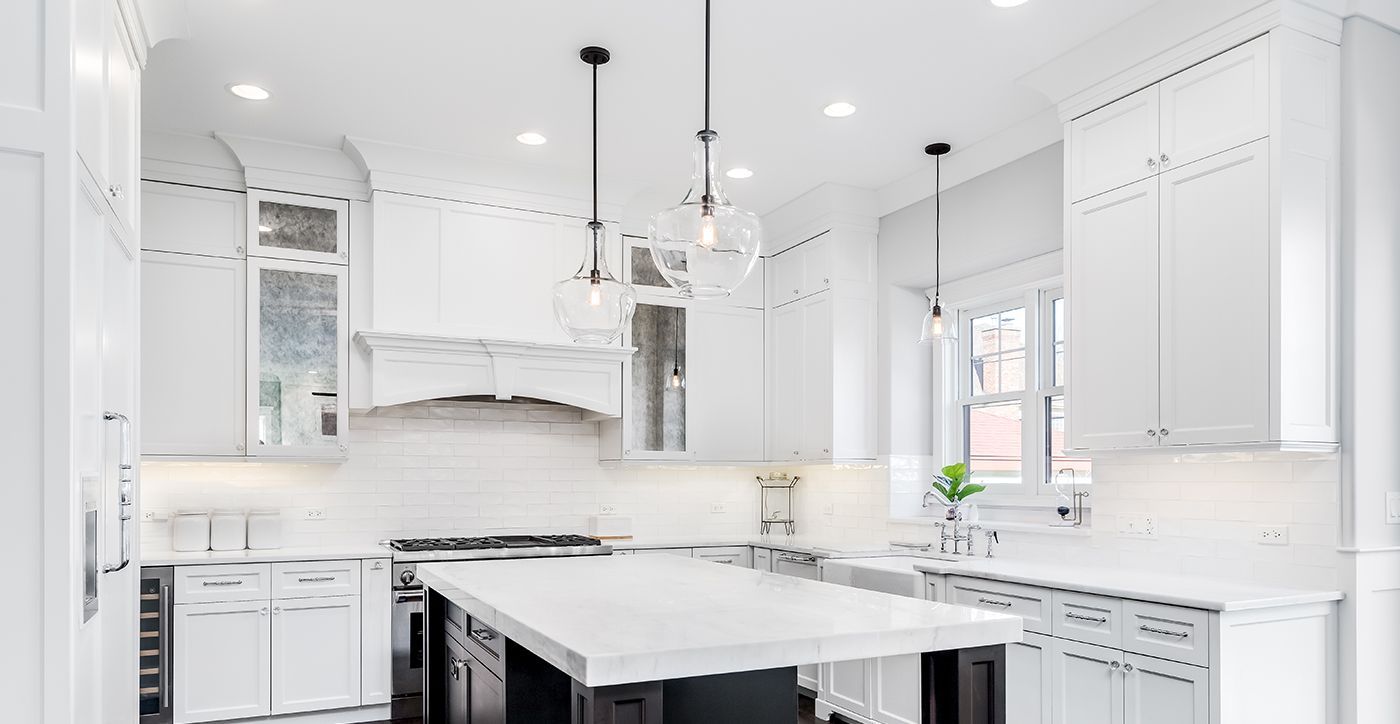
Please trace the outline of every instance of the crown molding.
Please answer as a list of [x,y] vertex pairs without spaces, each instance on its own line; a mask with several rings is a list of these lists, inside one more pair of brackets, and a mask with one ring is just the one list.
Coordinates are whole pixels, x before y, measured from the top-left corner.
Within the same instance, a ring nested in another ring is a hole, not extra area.
[[275,140],[215,132],[215,137],[229,147],[242,166],[247,187],[362,201],[368,200],[369,190],[360,169],[341,149],[284,142]]
[[763,256],[772,256],[825,232],[837,229],[873,234],[878,232],[879,208],[875,191],[852,186],[833,183],[825,183],[795,198],[762,217],[766,240]]
[[241,192],[246,190],[242,165],[228,146],[210,134],[192,134],[152,130],[142,130],[141,145],[141,178],[147,180],[213,188]]
[[130,37],[139,66],[145,69],[149,52],[154,46],[167,39],[188,37],[189,31],[186,0],[117,0],[117,9]]

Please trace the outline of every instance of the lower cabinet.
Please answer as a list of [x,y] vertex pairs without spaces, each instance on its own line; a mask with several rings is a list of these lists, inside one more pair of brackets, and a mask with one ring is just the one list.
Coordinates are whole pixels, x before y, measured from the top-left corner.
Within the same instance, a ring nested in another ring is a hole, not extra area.
[[1202,667],[1158,659],[1095,645],[1052,638],[1052,681],[1053,723],[1058,724],[1209,724],[1209,670]]
[[1007,688],[1006,708],[1007,712],[1006,724],[1049,724],[1052,720],[1052,661],[1053,639],[1045,635],[1025,631],[1022,642],[1008,645],[1006,650]]
[[271,711],[272,639],[269,601],[250,601],[195,603],[174,606],[172,643],[173,675],[173,719],[178,724],[269,715]]
[[1124,720],[1124,682],[1121,674],[1122,652],[1104,647],[1054,638],[1052,645],[1052,692],[1053,712],[1051,721],[1055,724],[1122,724]]
[[771,549],[758,547],[752,547],[752,565],[753,569],[767,572],[773,572],[773,553]]
[[361,628],[360,599],[357,595],[275,600],[272,611],[272,714],[282,714],[358,706],[361,702],[361,677],[360,656]]
[[506,724],[506,703],[503,682],[499,679],[483,664],[470,655],[466,662],[465,672],[469,679],[470,715],[469,724]]
[[465,663],[469,656],[458,643],[449,636],[442,636],[443,645],[440,671],[447,673],[440,685],[442,690],[437,694],[441,701],[440,710],[448,722],[471,722],[472,718],[470,705],[471,701],[470,689],[471,681],[469,672],[465,670]]
[[724,547],[693,548],[692,557],[698,559],[723,564],[746,568],[751,567],[751,549],[747,546],[728,546]]
[[1125,724],[1209,724],[1209,670],[1196,666],[1128,653],[1124,655],[1125,707]]

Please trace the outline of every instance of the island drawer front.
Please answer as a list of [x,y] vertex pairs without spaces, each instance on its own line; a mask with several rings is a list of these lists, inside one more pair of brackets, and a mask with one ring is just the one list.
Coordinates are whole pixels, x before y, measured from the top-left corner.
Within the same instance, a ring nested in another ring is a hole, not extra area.
[[1053,636],[1114,648],[1120,648],[1123,624],[1123,601],[1119,599],[1067,591],[1055,590],[1052,595],[1054,617],[1052,625]]
[[1124,626],[1122,648],[1127,651],[1202,666],[1209,666],[1209,612],[1202,610],[1130,600],[1123,600]]
[[272,569],[273,597],[277,599],[354,595],[360,595],[360,560],[335,560],[331,561],[317,561],[274,563]]
[[504,678],[504,670],[503,661],[505,645],[505,639],[499,633],[472,616],[469,620],[469,626],[465,633],[465,638],[461,642],[473,655],[484,663],[500,678]]
[[1023,630],[1051,635],[1051,589],[1014,583],[950,576],[945,600],[950,603],[1019,616],[1023,619]]
[[750,548],[746,546],[730,546],[728,547],[706,547],[693,549],[693,557],[697,559],[740,567],[750,567]]
[[242,601],[271,599],[271,564],[240,564],[179,566],[175,567],[175,581],[174,600],[175,604]]

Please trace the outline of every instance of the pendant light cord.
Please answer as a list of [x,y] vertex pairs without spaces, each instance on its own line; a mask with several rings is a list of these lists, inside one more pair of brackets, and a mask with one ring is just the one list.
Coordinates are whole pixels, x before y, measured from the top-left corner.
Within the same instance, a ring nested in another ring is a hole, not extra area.
[[[704,124],[702,133],[712,133],[710,122],[711,101],[710,97],[711,59],[711,0],[705,0],[704,41]],[[711,187],[710,168],[710,141],[704,141],[705,192],[702,196],[702,202],[707,209],[710,199],[709,192]]]
[[939,305],[941,286],[941,154],[935,157],[935,217],[935,288],[934,307]]
[[680,307],[675,307],[675,319],[673,335],[673,369],[679,371],[678,355],[679,357],[679,337],[680,333],[679,326],[679,317]]
[[[593,220],[595,224],[599,222],[598,213],[598,82],[597,78],[598,64],[592,64],[592,164]],[[592,242],[593,264],[593,276],[597,277],[599,272],[598,261],[598,242],[596,235]]]

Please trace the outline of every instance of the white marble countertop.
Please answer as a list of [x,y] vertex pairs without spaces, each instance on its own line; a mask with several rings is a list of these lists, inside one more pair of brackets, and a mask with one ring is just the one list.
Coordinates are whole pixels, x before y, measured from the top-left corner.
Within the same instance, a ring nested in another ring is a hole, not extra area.
[[737,546],[758,546],[831,558],[862,557],[904,554],[911,549],[895,545],[888,541],[869,540],[857,541],[842,540],[807,534],[799,534],[794,536],[768,535],[644,537],[632,539],[606,541],[616,550]]
[[582,558],[420,563],[418,578],[482,621],[589,687],[1008,643],[1022,640],[1020,618],[700,561],[663,556],[602,556]]
[[179,552],[167,550],[141,550],[140,566],[198,565],[323,560],[389,558],[391,554],[388,549],[375,545],[343,545],[339,546],[305,546],[258,550]]

